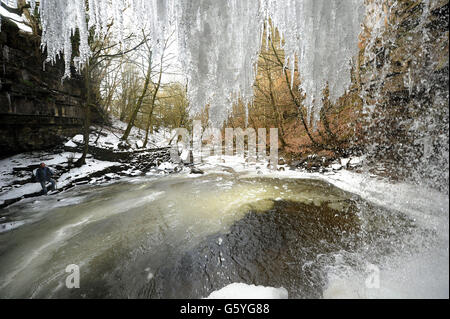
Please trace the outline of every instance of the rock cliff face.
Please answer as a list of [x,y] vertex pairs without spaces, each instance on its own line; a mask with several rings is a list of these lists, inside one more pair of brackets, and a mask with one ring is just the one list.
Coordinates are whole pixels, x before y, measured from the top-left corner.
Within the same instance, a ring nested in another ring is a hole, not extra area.
[[449,5],[448,0],[380,1],[369,1],[376,7],[375,3],[382,4],[369,15],[365,25],[365,33],[361,36],[358,79],[360,90],[367,112],[361,117],[365,119],[366,151],[375,162],[384,162],[403,175],[422,182],[426,180],[435,186],[442,186],[448,189],[448,173],[449,161],[448,156],[449,126],[449,38],[448,23]]
[[62,60],[54,65],[44,64],[46,54],[41,52],[39,37],[30,34],[22,31],[13,23],[3,18],[0,36],[0,158],[21,152],[44,149],[57,145],[63,138],[73,136],[82,132],[83,118],[83,80],[76,76],[69,80],[61,81],[64,71],[64,66]]

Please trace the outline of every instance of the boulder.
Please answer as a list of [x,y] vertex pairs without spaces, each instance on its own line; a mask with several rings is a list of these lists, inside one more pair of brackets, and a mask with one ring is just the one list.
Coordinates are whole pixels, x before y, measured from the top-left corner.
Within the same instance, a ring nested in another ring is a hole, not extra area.
[[204,173],[205,172],[195,167],[192,167],[191,170],[190,174],[199,174],[203,175]]

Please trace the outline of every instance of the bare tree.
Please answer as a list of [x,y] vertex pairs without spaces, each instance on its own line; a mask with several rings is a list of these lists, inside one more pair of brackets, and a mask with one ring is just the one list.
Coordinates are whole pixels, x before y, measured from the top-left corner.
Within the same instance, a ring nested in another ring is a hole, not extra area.
[[145,81],[143,89],[141,94],[136,104],[132,113],[127,127],[121,139],[125,142],[128,138],[132,128],[134,127],[135,121],[139,112],[141,108],[148,89],[151,78],[152,72],[152,65],[153,53],[148,42],[147,37],[143,31],[142,31],[144,38],[144,42],[147,48],[148,52],[147,64],[147,69],[145,77]]
[[[120,46],[118,42],[110,42],[111,29],[113,25],[112,21],[107,27],[107,31],[102,39],[95,39],[92,35],[90,38],[90,44],[92,53],[85,66],[83,71],[84,79],[84,84],[85,106],[83,142],[84,144],[82,156],[76,161],[75,165],[79,167],[85,164],[87,155],[89,150],[91,118],[91,107],[98,107],[99,99],[94,99],[93,95],[99,93],[100,89],[100,83],[105,73],[105,72],[101,70],[106,70],[110,64],[108,61],[121,57],[139,48],[144,43],[141,42],[126,51],[116,48]],[[135,35],[131,34],[123,40],[132,39]]]
[[153,83],[154,87],[150,103],[150,108],[146,125],[145,138],[143,145],[144,149],[148,144],[149,132],[152,125],[153,113],[155,108],[157,96],[161,87],[161,83],[163,74],[165,67],[165,54],[167,49],[169,45],[169,42],[173,33],[172,34],[172,35],[168,37],[164,44],[163,48],[161,52],[159,69],[158,78],[156,83]]

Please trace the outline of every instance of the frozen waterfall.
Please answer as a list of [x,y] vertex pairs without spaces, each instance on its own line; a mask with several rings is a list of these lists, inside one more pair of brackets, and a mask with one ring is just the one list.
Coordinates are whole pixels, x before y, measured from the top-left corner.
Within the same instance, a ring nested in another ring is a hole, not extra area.
[[[253,96],[253,87],[265,23],[270,20],[283,37],[287,68],[293,68],[298,56],[301,86],[307,97],[306,104],[310,118],[317,118],[320,107],[321,92],[328,81],[330,89],[330,96],[334,100],[344,93],[350,82],[350,70],[351,58],[356,55],[358,39],[364,14],[364,0],[162,0],[65,0],[40,0],[38,6],[43,28],[42,45],[47,48],[48,61],[52,62],[64,55],[66,66],[66,76],[70,75],[72,48],[71,37],[78,28],[80,35],[79,56],[72,61],[79,70],[91,55],[88,40],[88,31],[92,28],[97,36],[105,34],[108,24],[113,20],[117,38],[123,40],[124,20],[131,19],[135,34],[140,34],[143,28],[150,36],[153,50],[157,51],[173,25],[177,28],[180,61],[186,73],[189,85],[188,94],[194,112],[200,112],[206,104],[210,106],[210,116],[217,125],[224,121],[232,109],[232,104],[240,98],[245,103],[251,103]],[[36,6],[36,0],[29,0],[32,6]]]

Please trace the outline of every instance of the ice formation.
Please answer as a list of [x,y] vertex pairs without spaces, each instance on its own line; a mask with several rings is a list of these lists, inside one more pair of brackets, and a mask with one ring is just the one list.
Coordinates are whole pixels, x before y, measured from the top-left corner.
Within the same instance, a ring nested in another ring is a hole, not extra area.
[[[186,72],[189,85],[188,96],[196,113],[209,104],[211,117],[216,124],[222,123],[232,109],[232,104],[241,98],[244,103],[252,102],[253,87],[264,30],[264,24],[270,19],[283,37],[286,54],[286,67],[294,68],[298,56],[302,90],[306,93],[309,115],[317,116],[320,106],[320,94],[328,80],[331,98],[335,99],[342,94],[350,82],[350,61],[357,51],[357,42],[363,16],[364,0],[164,0],[91,0],[87,2],[83,0],[39,0],[39,8],[43,30],[42,45],[47,48],[49,61],[53,61],[60,56],[64,56],[66,65],[66,76],[70,76],[70,67],[72,52],[71,36],[78,28],[80,35],[79,57],[74,58],[74,65],[80,70],[91,54],[88,41],[88,31],[91,27],[97,35],[103,34],[109,22],[113,21],[119,32],[118,37],[123,37],[123,31],[124,15],[132,18],[136,35],[142,28],[149,31],[153,49],[157,51],[172,24],[177,27],[180,61]],[[31,0],[33,7],[37,0]]]
[[322,91],[328,81],[330,90],[330,98],[334,101],[342,95],[351,82],[350,71],[352,57],[357,55],[358,36],[361,30],[361,25],[364,15],[364,1],[356,0],[339,0],[335,1],[323,0],[268,0],[268,13],[274,24],[284,38],[286,58],[285,65],[291,69],[295,68],[295,56],[299,58],[299,71],[301,87],[306,94],[306,105],[309,117],[313,117],[314,121],[318,119],[321,103]]

